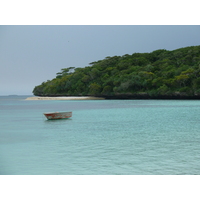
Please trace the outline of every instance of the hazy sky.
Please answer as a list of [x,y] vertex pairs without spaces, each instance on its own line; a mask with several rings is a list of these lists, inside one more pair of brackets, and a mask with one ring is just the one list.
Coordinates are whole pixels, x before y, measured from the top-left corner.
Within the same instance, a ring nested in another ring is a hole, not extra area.
[[110,26],[96,25],[87,26],[73,25],[66,25],[64,26],[0,26],[0,95],[18,94],[21,95],[25,94],[30,95],[34,87],[40,84],[44,81],[53,79],[62,68],[71,67],[82,67],[89,66],[89,63],[95,61],[103,59],[108,56],[121,56],[125,54],[132,54],[136,52],[140,53],[147,52],[151,52],[158,49],[172,50],[183,47],[200,45],[200,26],[175,26],[159,25],[155,26],[123,25]]

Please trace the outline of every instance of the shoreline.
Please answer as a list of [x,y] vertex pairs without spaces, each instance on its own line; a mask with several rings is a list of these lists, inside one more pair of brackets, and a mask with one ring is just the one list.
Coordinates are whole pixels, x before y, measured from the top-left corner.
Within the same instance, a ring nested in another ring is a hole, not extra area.
[[80,97],[78,96],[64,97],[65,96],[61,97],[40,97],[34,96],[36,97],[29,97],[24,100],[103,100],[106,98],[96,97],[92,97],[84,96]]
[[24,100],[200,100],[200,95],[188,96],[183,94],[167,95],[163,95],[151,96],[146,93],[142,94],[136,94],[132,95],[130,94],[126,94],[111,96],[98,97],[92,96],[36,96],[28,97]]

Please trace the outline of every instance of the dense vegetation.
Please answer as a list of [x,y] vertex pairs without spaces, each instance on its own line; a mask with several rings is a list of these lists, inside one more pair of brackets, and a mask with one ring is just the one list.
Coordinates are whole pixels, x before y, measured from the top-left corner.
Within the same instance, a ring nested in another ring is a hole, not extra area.
[[37,96],[70,96],[74,95],[78,96],[82,95],[101,96],[108,98],[185,98],[200,98],[200,46],[192,46],[170,51],[163,49],[154,51],[150,53],[136,53],[129,55],[106,57],[105,59],[90,63],[90,66],[82,68],[77,68],[71,67],[62,69],[53,80],[49,80],[34,88],[33,94]]

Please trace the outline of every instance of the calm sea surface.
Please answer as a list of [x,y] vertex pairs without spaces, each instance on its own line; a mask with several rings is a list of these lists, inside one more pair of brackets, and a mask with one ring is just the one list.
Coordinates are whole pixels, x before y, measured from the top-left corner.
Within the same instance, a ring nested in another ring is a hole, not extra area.
[[[30,101],[25,100],[26,96],[10,96],[6,97],[0,96],[0,174],[39,175],[80,175],[91,174],[100,175],[104,174],[109,175],[113,174],[116,175],[124,174],[131,175],[169,175],[200,174],[200,101],[196,100],[68,100],[54,101],[50,100]],[[49,121],[43,116],[43,112],[50,112],[52,111],[72,111],[73,115],[71,119]]]

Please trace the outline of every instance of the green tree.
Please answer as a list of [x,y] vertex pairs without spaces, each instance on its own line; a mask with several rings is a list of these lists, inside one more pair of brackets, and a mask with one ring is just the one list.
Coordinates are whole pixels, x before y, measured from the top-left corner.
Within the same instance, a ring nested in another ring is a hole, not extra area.
[[148,94],[155,97],[160,95],[164,96],[169,95],[175,95],[179,93],[182,95],[196,95],[200,96],[200,46],[192,46],[169,51],[162,49],[157,50],[150,53],[134,53],[131,55],[126,54],[122,56],[109,56],[102,60],[91,62],[90,65],[83,68],[73,68],[75,67],[62,68],[61,71],[56,74],[56,78],[44,82],[40,85],[34,87],[33,91],[34,95],[44,96],[51,95],[98,95],[96,96],[105,95],[122,95],[126,94],[130,95],[141,94]]
[[92,95],[100,95],[101,93],[101,86],[99,84],[95,83],[91,83],[89,87],[89,94]]

